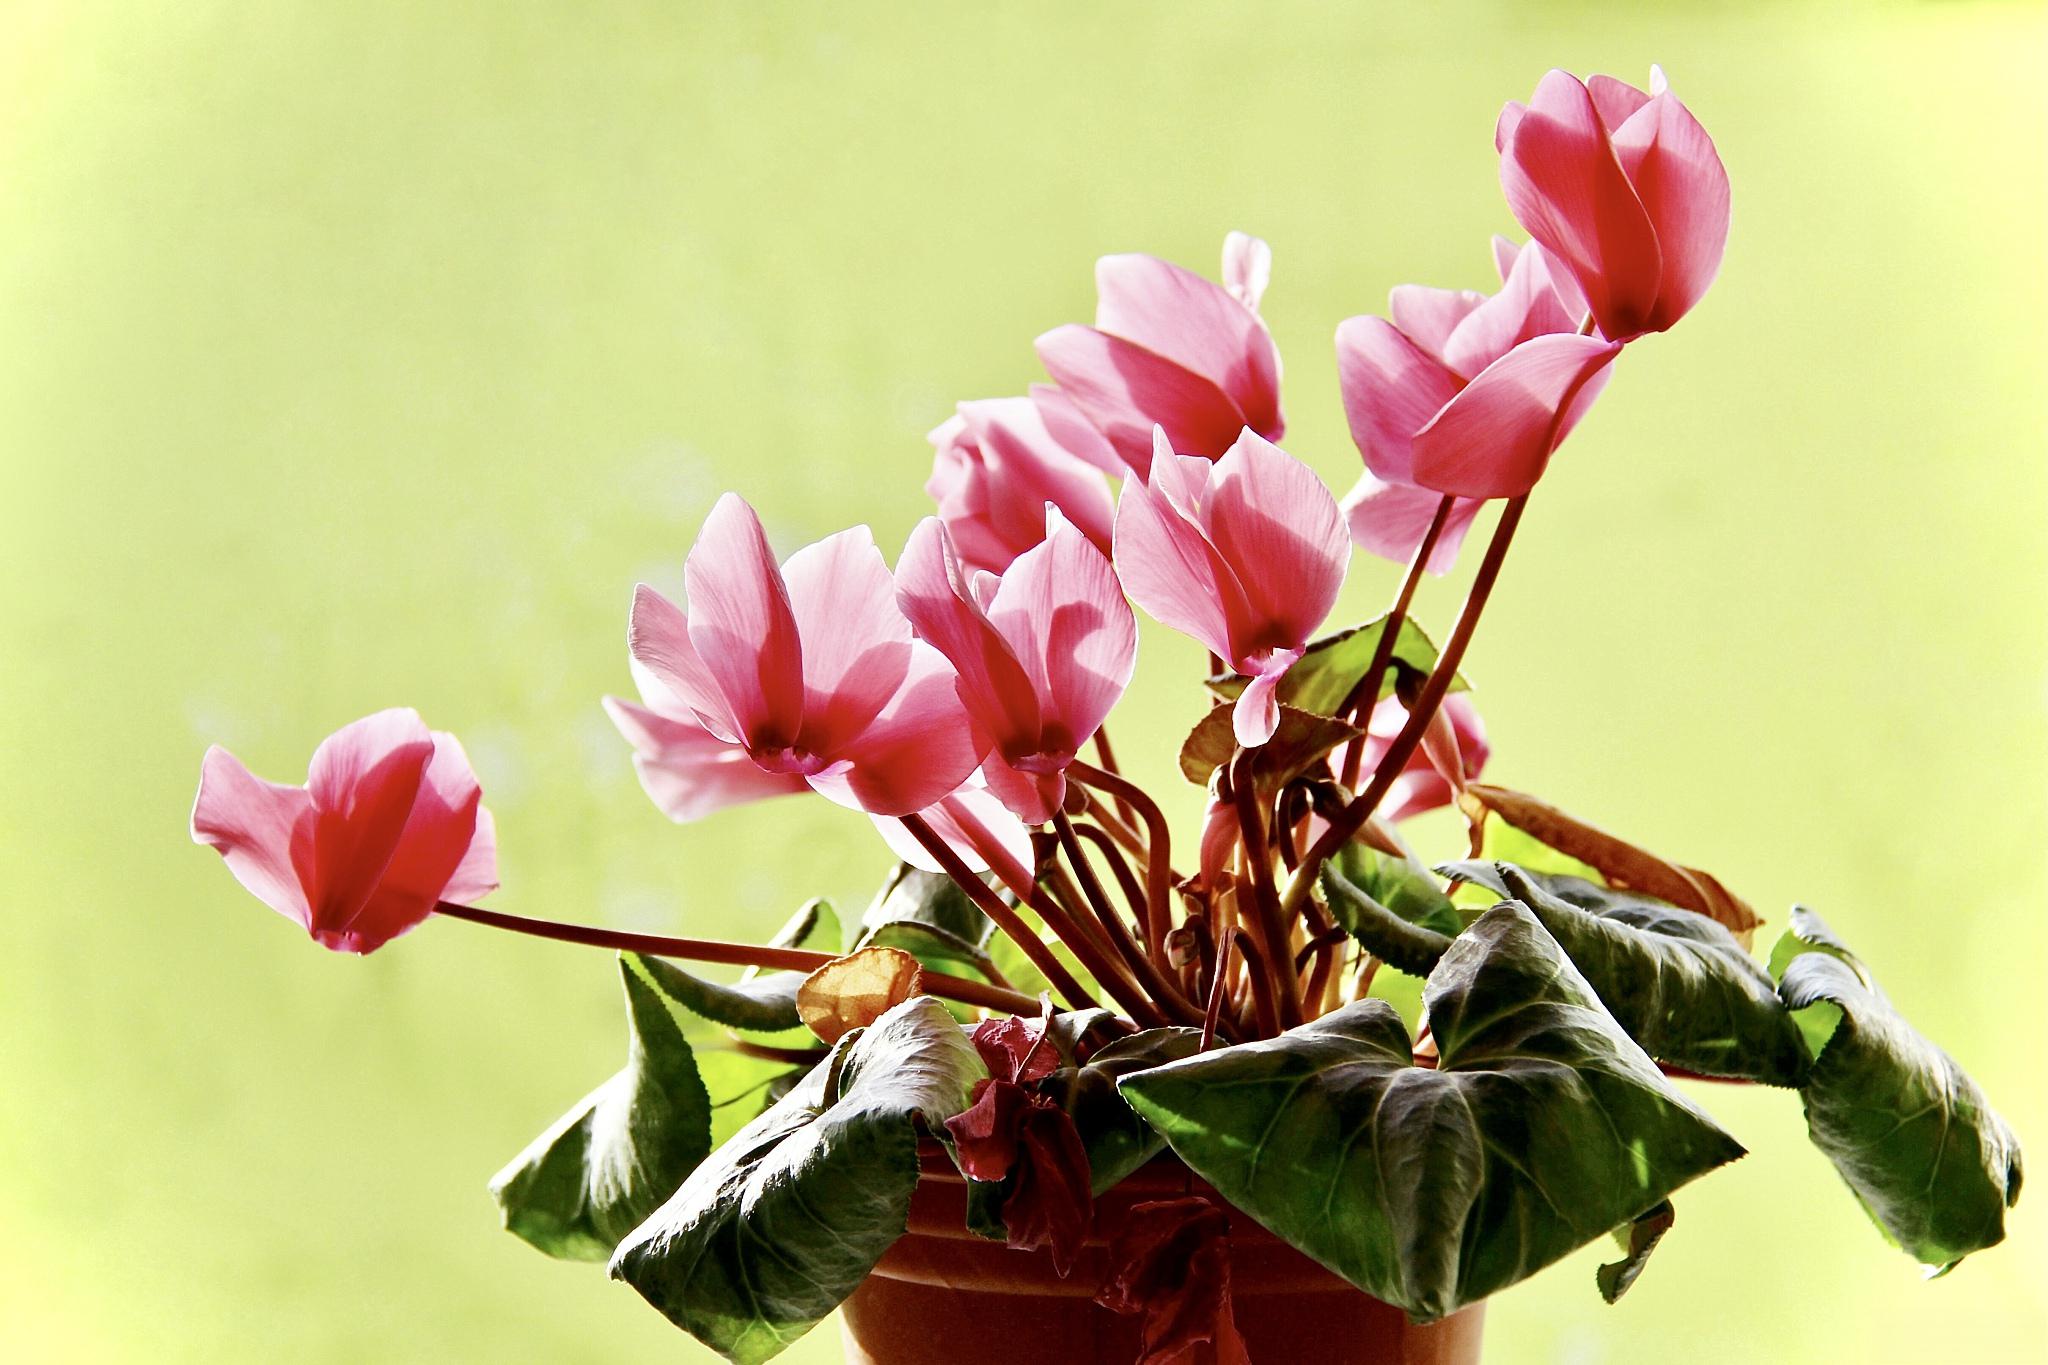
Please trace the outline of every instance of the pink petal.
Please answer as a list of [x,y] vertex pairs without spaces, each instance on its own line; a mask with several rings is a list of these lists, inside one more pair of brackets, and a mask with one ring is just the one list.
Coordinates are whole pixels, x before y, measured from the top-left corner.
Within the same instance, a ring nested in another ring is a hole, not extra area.
[[1264,240],[1238,231],[1231,231],[1226,237],[1223,250],[1222,278],[1226,288],[1235,299],[1252,312],[1257,313],[1264,293],[1270,282],[1272,257],[1271,247]]
[[1028,772],[1010,766],[999,753],[992,753],[984,759],[981,771],[989,793],[1001,803],[1008,815],[1022,826],[1040,826],[1052,820],[1063,804],[1067,787],[1064,772]]
[[[1387,483],[1367,471],[1341,503],[1355,545],[1398,563],[1408,563],[1425,535],[1443,495],[1414,485]],[[1460,547],[1483,501],[1460,498],[1455,503],[1424,568],[1439,576],[1453,568]]]
[[1043,334],[1035,343],[1042,364],[1068,396],[1118,452],[1125,463],[1142,475],[1150,464],[1152,427],[1164,426],[1176,450],[1212,458],[1222,453],[1246,422],[1241,409],[1215,382],[1131,341],[1092,328],[1069,324]]
[[1710,137],[1688,109],[1670,93],[1660,93],[1643,104],[1614,134],[1615,151],[1655,229],[1662,253],[1661,288],[1647,330],[1663,330],[1676,323],[1703,295],[1718,272],[1730,225],[1730,189],[1728,177]]
[[1042,728],[1041,693],[1011,647],[988,620],[958,555],[952,549],[949,530],[935,518],[927,518],[914,529],[899,560],[895,580],[897,603],[918,634],[949,660],[957,673],[960,698],[999,746],[1035,748]]
[[1262,672],[1255,676],[1236,701],[1232,714],[1233,732],[1238,744],[1245,748],[1259,747],[1268,741],[1276,731],[1279,721],[1277,689],[1285,669]]
[[702,724],[729,743],[741,742],[742,728],[692,643],[685,614],[658,591],[644,583],[636,586],[630,617],[628,642],[630,661],[645,697],[651,684],[694,713]]
[[1619,343],[1561,333],[1526,341],[1480,373],[1415,440],[1414,483],[1437,491],[1478,498],[1516,497],[1532,488],[1566,429],[1565,411],[1582,389],[1620,353]]
[[[1018,868],[1028,868],[1034,860],[1029,831],[983,786],[973,780],[920,814],[972,871],[984,871],[990,866],[982,850],[989,849]],[[870,817],[888,846],[899,859],[927,872],[945,871],[895,817]]]
[[497,886],[494,829],[482,852],[472,859],[480,807],[480,786],[458,741],[447,733],[433,734],[433,753],[420,779],[404,830],[372,893],[358,910],[341,923],[316,926],[315,934],[326,947],[367,954],[417,925],[429,915],[459,871],[465,871],[465,898],[483,895]]
[[1496,233],[1492,239],[1492,249],[1494,262],[1499,279],[1505,282],[1519,256],[1521,248],[1507,237]]
[[1367,467],[1380,478],[1397,483],[1411,483],[1413,437],[1436,416],[1458,391],[1457,377],[1385,319],[1365,315],[1345,320],[1336,331],[1336,344],[1341,393],[1351,435]]
[[801,665],[804,688],[801,730],[790,737],[814,754],[828,757],[862,732],[887,705],[906,676],[911,654],[911,627],[896,605],[893,579],[869,529],[863,526],[837,533],[794,553],[781,569],[790,608],[802,645]]
[[1312,469],[1249,430],[1217,464],[1203,509],[1207,536],[1242,586],[1242,602],[1225,601],[1232,614],[1233,652],[1242,668],[1244,657],[1263,648],[1300,648],[1328,615],[1342,586],[1349,557],[1348,533],[1333,496]]
[[474,831],[467,851],[441,893],[441,899],[459,903],[469,903],[497,889],[500,883],[497,865],[497,840],[494,816],[487,807],[479,806],[476,812]]
[[1521,342],[1539,335],[1576,332],[1580,319],[1567,313],[1551,283],[1542,247],[1529,242],[1518,255],[1502,288],[1463,318],[1446,341],[1440,353],[1447,367],[1468,381]]
[[1389,292],[1389,313],[1393,326],[1431,359],[1442,360],[1445,345],[1459,324],[1486,301],[1487,295],[1469,290],[1453,290],[1417,285],[1400,285]]
[[692,821],[724,809],[771,797],[804,792],[808,786],[799,775],[768,773],[756,765],[743,749],[718,738],[692,720],[678,719],[615,697],[604,698],[605,709],[634,749],[634,766],[645,791],[658,809],[677,822]]
[[808,779],[813,788],[838,803],[873,814],[899,816],[923,810],[958,788],[979,764],[989,742],[978,726],[972,724],[957,695],[955,672],[935,648],[915,640],[903,685],[871,726],[836,750],[834,766]]
[[1044,543],[1017,559],[1003,578],[987,618],[1023,667],[1040,703],[1042,752],[1074,752],[1097,731],[1129,683],[1134,669],[1137,644],[1135,619],[1112,566],[1092,542],[1052,510]]
[[977,567],[1001,571],[1014,556],[1043,538],[1045,504],[1054,503],[1092,539],[1107,549],[1112,532],[1113,500],[1101,471],[1068,451],[1047,428],[1040,405],[1027,397],[964,402],[959,409],[965,433],[980,453],[987,503],[984,514],[1009,552],[998,560],[972,554],[963,540],[961,550]]
[[1274,439],[1284,433],[1279,400],[1279,360],[1272,339],[1254,312],[1225,289],[1194,273],[1153,256],[1135,253],[1102,257],[1096,264],[1098,299],[1095,328],[1132,342],[1212,382],[1236,404],[1244,424]]
[[[1230,631],[1223,604],[1224,588],[1218,577],[1229,572],[1218,563],[1199,528],[1175,509],[1165,495],[1135,478],[1126,481],[1120,496],[1115,527],[1114,568],[1129,598],[1157,621],[1201,641],[1216,654],[1230,653]],[[1170,468],[1176,461],[1162,457],[1157,464]],[[1242,594],[1234,582],[1229,584],[1230,593]]]
[[301,880],[307,884],[312,908],[310,931],[327,946],[337,946],[323,936],[342,931],[365,907],[396,853],[435,749],[434,740],[416,712],[401,708],[377,713],[342,728],[322,742],[310,762],[308,787],[315,811],[309,870],[301,866]]
[[1076,404],[1053,385],[1032,384],[1026,394],[1038,408],[1040,417],[1050,435],[1061,447],[1086,463],[1110,475],[1120,477],[1129,471],[1129,467]]
[[1597,74],[1587,79],[1586,86],[1603,126],[1612,134],[1651,98],[1645,92],[1613,77]]
[[778,749],[794,742],[803,725],[805,685],[803,647],[784,582],[755,511],[735,494],[721,496],[686,559],[685,576],[689,601],[688,636],[731,716],[737,736],[753,746]]
[[273,784],[254,777],[232,754],[217,745],[209,748],[203,758],[201,780],[191,817],[192,838],[219,851],[236,880],[263,903],[305,927],[310,927],[312,911],[306,890],[301,883],[294,846],[310,842],[314,813],[311,796],[302,788]]
[[1502,182],[1512,214],[1533,237],[1562,260],[1578,280],[1604,335],[1622,340],[1642,332],[1657,300],[1661,261],[1656,231],[1615,156],[1590,94],[1574,77],[1555,69],[1544,77],[1529,108],[1507,130],[1500,161]]

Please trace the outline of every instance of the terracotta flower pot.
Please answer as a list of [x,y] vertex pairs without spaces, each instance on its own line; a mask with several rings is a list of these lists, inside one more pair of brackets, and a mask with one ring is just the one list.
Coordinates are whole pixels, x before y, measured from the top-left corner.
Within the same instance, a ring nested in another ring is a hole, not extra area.
[[[1098,1307],[1092,1299],[1111,1269],[1106,1237],[1092,1236],[1069,1277],[1057,1276],[1048,1253],[1013,1251],[965,1228],[966,1183],[938,1143],[925,1143],[907,1231],[841,1309],[846,1359],[854,1365],[1131,1365],[1138,1357],[1140,1320]],[[1229,1206],[1170,1156],[1153,1162],[1097,1201],[1097,1228],[1116,1228],[1121,1212],[1136,1202],[1206,1194],[1230,1214],[1235,1319],[1255,1365],[1476,1365],[1480,1355],[1483,1305],[1475,1305],[1433,1325],[1414,1326],[1401,1311],[1360,1292]]]

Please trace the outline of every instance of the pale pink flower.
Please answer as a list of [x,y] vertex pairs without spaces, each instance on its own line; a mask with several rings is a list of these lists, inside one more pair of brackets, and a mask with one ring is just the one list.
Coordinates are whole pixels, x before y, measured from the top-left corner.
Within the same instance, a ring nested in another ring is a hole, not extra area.
[[1144,474],[1151,459],[1153,426],[1163,426],[1176,452],[1219,458],[1247,427],[1271,441],[1285,433],[1279,393],[1280,361],[1271,337],[1256,310],[1270,273],[1270,252],[1263,241],[1232,232],[1224,247],[1224,286],[1150,255],[1132,254],[1105,256],[1096,263],[1098,303],[1094,327],[1068,324],[1041,335],[1035,345],[1046,369],[1134,471]]
[[933,471],[926,485],[962,559],[974,568],[1000,572],[1018,555],[1044,540],[1046,503],[1057,505],[1072,523],[1107,553],[1110,545],[1114,503],[1104,473],[1126,471],[1105,440],[1065,396],[1049,386],[1034,386],[1030,396],[960,402],[955,415],[928,435],[934,449]]
[[961,558],[945,525],[929,517],[914,530],[898,564],[897,601],[921,637],[945,655],[958,671],[960,699],[993,742],[980,771],[990,791],[1027,825],[1045,823],[1060,809],[1065,793],[1065,770],[1102,723],[1132,677],[1136,650],[1136,623],[1109,560],[1055,508],[1047,507],[1045,539],[1016,558],[1001,575],[972,571]]
[[[936,650],[916,639],[895,603],[893,580],[866,527],[841,532],[795,553],[778,569],[752,507],[730,493],[718,502],[686,560],[687,614],[649,586],[636,591],[629,637],[631,655],[713,740],[741,751],[766,776],[798,779],[836,802],[872,814],[898,816],[922,809],[957,789],[974,769],[987,744],[958,702],[953,670]],[[696,813],[790,788],[780,784],[737,781],[722,771],[689,797],[673,792],[668,805]]]
[[1346,531],[1335,501],[1313,471],[1249,429],[1217,461],[1176,453],[1161,430],[1147,478],[1126,480],[1119,503],[1115,537],[1115,569],[1131,599],[1160,622],[1197,639],[1251,682],[1236,704],[1233,725],[1240,745],[1263,745],[1278,725],[1277,686],[1335,603],[1349,558]]
[[258,899],[305,928],[315,941],[333,950],[366,954],[425,920],[440,900],[471,901],[497,887],[494,828],[466,756],[453,735],[429,731],[415,710],[393,708],[354,722],[324,740],[312,756],[306,786],[284,786],[255,778],[231,753],[216,745],[207,750],[191,820],[193,839],[219,850],[235,878]]
[[1618,342],[1669,328],[1695,304],[1712,282],[1722,258],[1730,221],[1730,183],[1711,139],[1687,108],[1670,92],[1661,69],[1652,68],[1649,92],[1599,74],[1585,84],[1560,69],[1545,74],[1528,106],[1512,101],[1503,110],[1496,132],[1503,188],[1511,210],[1526,231],[1559,259],[1583,292],[1601,334]]
[[[1376,813],[1390,822],[1451,804],[1464,785],[1480,776],[1491,753],[1486,730],[1474,705],[1465,693],[1451,693],[1444,698],[1420,744],[1387,790]],[[1408,720],[1408,712],[1396,696],[1383,699],[1370,714],[1361,771],[1370,774]],[[1333,757],[1333,767],[1341,766],[1342,748]]]

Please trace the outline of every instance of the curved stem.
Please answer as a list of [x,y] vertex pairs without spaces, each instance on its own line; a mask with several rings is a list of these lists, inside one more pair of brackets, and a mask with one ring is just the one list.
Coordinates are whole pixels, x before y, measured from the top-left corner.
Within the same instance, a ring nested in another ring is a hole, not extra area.
[[1160,1009],[1176,1015],[1188,1023],[1199,1022],[1202,1012],[1186,1000],[1156,963],[1135,942],[1110,903],[1101,882],[1082,846],[1069,817],[1063,811],[1055,812],[1054,827],[1061,846],[1080,883],[1083,896],[1108,935],[1113,947]]
[[[434,907],[438,915],[539,938],[683,960],[809,972],[836,960],[836,955],[808,950],[617,931],[533,918],[444,901]],[[1039,1009],[1038,1001],[1021,993],[946,974],[926,971],[922,979],[928,993],[983,1008],[1010,1013],[1026,1013]]]
[[1230,773],[1231,794],[1237,811],[1243,848],[1243,861],[1249,878],[1264,959],[1282,1026],[1289,1029],[1302,1022],[1301,1003],[1290,961],[1286,916],[1275,888],[1263,812],[1252,771],[1257,750],[1240,750]]
[[1333,818],[1295,872],[1283,902],[1283,911],[1296,912],[1308,896],[1323,863],[1362,828],[1414,752],[1448,689],[1474,634],[1528,500],[1528,493],[1507,501],[1451,634],[1446,642],[1403,727],[1382,756],[1369,785]]
[[1142,789],[1121,776],[1077,760],[1069,766],[1068,773],[1077,780],[1135,808],[1146,827],[1148,865],[1146,886],[1148,910],[1144,925],[1147,948],[1156,961],[1164,961],[1164,939],[1170,924],[1170,902],[1174,878],[1171,866],[1170,831],[1162,811]]
[[[1367,669],[1335,713],[1339,719],[1350,719],[1363,729],[1379,699],[1381,680],[1392,657],[1416,588],[1457,499],[1448,493],[1440,500],[1428,529],[1416,548],[1393,605],[1389,611]],[[1347,747],[1341,773],[1341,784],[1347,791],[1355,788],[1367,739],[1362,734]]]
[[1276,1036],[1283,1031],[1277,1009],[1268,965],[1251,935],[1241,927],[1230,931],[1229,940],[1246,964],[1246,975],[1250,983],[1255,1013],[1261,1032],[1266,1036]]
[[901,823],[938,863],[948,876],[1014,941],[1036,967],[1075,1010],[1095,1007],[1095,1002],[1047,946],[988,885],[968,868],[962,859],[919,815],[901,816]]

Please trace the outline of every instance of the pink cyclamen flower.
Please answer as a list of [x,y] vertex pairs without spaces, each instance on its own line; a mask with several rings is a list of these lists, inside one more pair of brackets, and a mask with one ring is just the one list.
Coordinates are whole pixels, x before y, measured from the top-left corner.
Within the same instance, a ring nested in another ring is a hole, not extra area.
[[898,603],[921,637],[943,652],[958,671],[961,700],[993,741],[981,771],[990,791],[1027,825],[1045,823],[1060,809],[1066,792],[1065,770],[1100,726],[1131,679],[1136,651],[1136,622],[1108,559],[1058,511],[1048,505],[1044,540],[1016,558],[1000,576],[969,570],[940,520],[929,517],[914,530],[898,564]]
[[1585,84],[1560,69],[1545,74],[1528,106],[1510,101],[1502,112],[1496,134],[1504,193],[1517,222],[1560,260],[1582,289],[1601,334],[1618,341],[1671,327],[1701,298],[1718,271],[1729,227],[1731,187],[1710,136],[1669,89],[1661,69],[1653,67],[1649,92],[1598,74]]
[[[778,569],[753,508],[731,493],[719,500],[685,562],[688,614],[646,584],[636,590],[629,636],[631,655],[714,741],[741,751],[763,775],[800,780],[841,805],[894,817],[922,809],[957,789],[974,769],[986,744],[958,702],[953,670],[936,650],[916,639],[896,605],[892,578],[866,527],[844,531],[796,552]],[[789,784],[743,782],[719,772],[673,803],[697,813],[789,789]]]
[[1280,363],[1276,348],[1256,309],[1270,274],[1270,252],[1264,241],[1233,232],[1224,244],[1224,286],[1147,254],[1103,256],[1096,264],[1098,303],[1095,326],[1065,325],[1038,337],[1035,347],[1045,368],[1131,467],[1143,475],[1151,460],[1153,426],[1163,426],[1176,452],[1219,458],[1247,427],[1272,441],[1285,433],[1279,395]]
[[305,928],[315,941],[332,950],[366,954],[422,922],[442,899],[469,902],[497,887],[494,824],[480,802],[480,787],[459,743],[449,734],[429,731],[415,710],[392,708],[357,721],[332,734],[314,751],[305,787],[279,785],[256,778],[224,747],[208,748],[191,820],[192,838],[219,851],[236,879],[258,899]]
[[[1347,499],[1354,535],[1372,551],[1401,559],[1415,547],[1443,494],[1474,500],[1521,495],[1534,486],[1555,450],[1598,395],[1620,344],[1578,334],[1569,282],[1561,288],[1543,249],[1531,243],[1514,253],[1496,295],[1402,285],[1390,293],[1390,318],[1358,316],[1341,323],[1336,336],[1341,390],[1351,432],[1371,477]],[[1447,569],[1477,504],[1457,508],[1430,566]]]
[[[1485,727],[1468,695],[1453,692],[1443,699],[1424,738],[1387,791],[1376,813],[1392,822],[1451,804],[1465,783],[1479,778],[1491,753]],[[1398,697],[1383,698],[1368,719],[1362,771],[1370,773],[1406,723],[1409,714]]]
[[935,451],[932,475],[925,485],[963,560],[973,568],[999,572],[1045,536],[1045,504],[1054,504],[1105,553],[1109,551],[1114,505],[1104,473],[1122,473],[1124,467],[1106,442],[1066,396],[1047,386],[1034,386],[1031,396],[970,401],[959,404],[955,416],[929,433]]
[[1175,453],[1161,431],[1147,478],[1126,480],[1119,503],[1113,551],[1116,571],[1131,599],[1160,622],[1195,638],[1252,681],[1236,704],[1233,721],[1237,742],[1248,747],[1263,744],[1278,726],[1277,686],[1330,610],[1343,581],[1348,555],[1347,534],[1335,501],[1314,472],[1254,432],[1246,431],[1217,462]]

